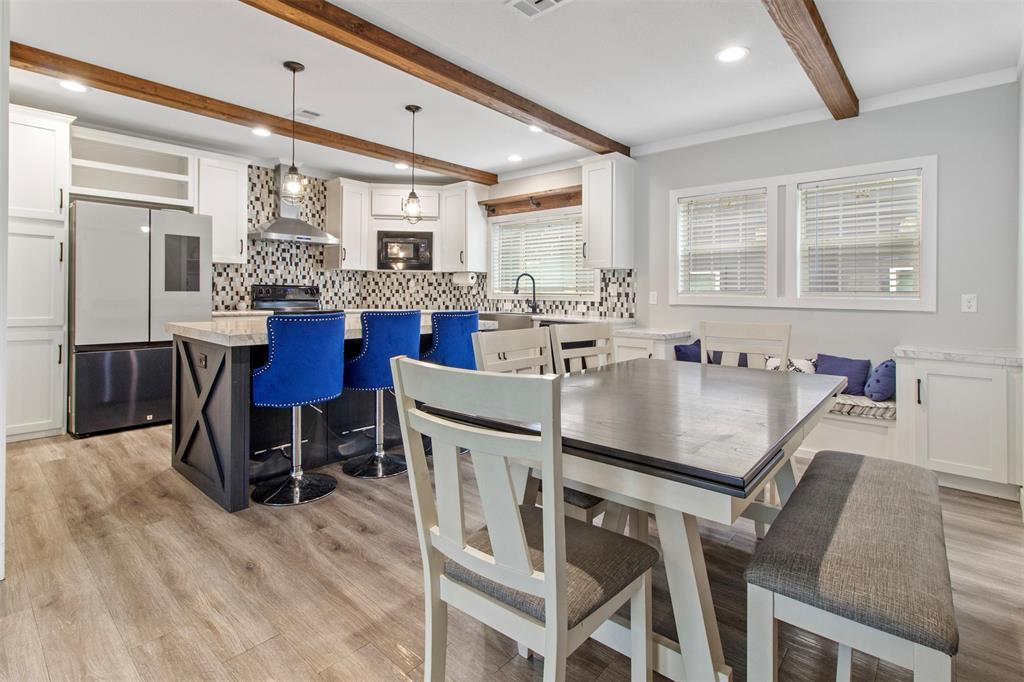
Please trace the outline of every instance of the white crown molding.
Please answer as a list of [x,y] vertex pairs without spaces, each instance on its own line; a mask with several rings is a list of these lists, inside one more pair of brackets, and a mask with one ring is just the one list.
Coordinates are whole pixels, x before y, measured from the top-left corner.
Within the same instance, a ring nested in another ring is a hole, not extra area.
[[[634,157],[644,156],[690,146],[831,119],[831,115],[825,107],[693,134],[635,146],[631,150]],[[1018,66],[1003,69],[860,100],[860,112],[863,113],[1015,82],[1020,78]]]

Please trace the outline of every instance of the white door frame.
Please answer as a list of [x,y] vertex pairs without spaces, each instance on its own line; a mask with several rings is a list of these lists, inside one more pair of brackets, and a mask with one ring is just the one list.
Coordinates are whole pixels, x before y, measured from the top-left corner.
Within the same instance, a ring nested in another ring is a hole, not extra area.
[[6,577],[5,544],[6,488],[6,321],[7,317],[6,300],[8,223],[8,180],[9,80],[9,37],[10,3],[0,1],[0,129],[3,133],[0,137],[0,581]]

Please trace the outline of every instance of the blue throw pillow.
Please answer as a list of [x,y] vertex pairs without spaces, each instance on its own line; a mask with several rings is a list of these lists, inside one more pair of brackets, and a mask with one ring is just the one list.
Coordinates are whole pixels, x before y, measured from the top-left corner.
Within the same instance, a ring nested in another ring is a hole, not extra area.
[[864,389],[870,369],[870,361],[819,354],[817,358],[817,373],[836,376],[845,376],[849,381],[844,393],[850,395],[864,395]]
[[864,391],[866,396],[872,400],[877,401],[885,401],[890,400],[894,397],[896,389],[896,366],[894,360],[890,359],[880,364],[874,369],[865,385]]
[[701,363],[701,343],[699,339],[690,344],[680,344],[674,346],[676,360],[679,361]]
[[[674,346],[676,360],[681,361],[699,363],[701,362],[701,342],[699,339],[690,344],[680,344]],[[711,364],[721,364],[722,356],[722,352],[716,351],[712,353]],[[746,353],[740,353],[738,361],[738,367],[748,367]]]

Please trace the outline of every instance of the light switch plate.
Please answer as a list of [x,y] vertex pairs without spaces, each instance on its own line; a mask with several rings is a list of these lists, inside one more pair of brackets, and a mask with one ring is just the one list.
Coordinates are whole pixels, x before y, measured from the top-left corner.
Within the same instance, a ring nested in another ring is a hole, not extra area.
[[658,301],[658,296],[657,291],[649,291],[649,305],[656,305]]
[[962,294],[961,299],[961,313],[976,313],[978,310],[978,299],[977,294]]

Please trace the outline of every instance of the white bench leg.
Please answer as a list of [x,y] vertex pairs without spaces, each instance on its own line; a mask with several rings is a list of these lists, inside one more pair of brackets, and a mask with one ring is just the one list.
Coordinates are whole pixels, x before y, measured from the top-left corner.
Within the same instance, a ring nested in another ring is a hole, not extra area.
[[840,643],[838,646],[838,654],[836,678],[836,682],[850,682],[852,670],[852,651],[850,647]]
[[777,623],[774,616],[774,595],[769,591],[748,583],[747,590],[747,652],[748,656],[747,669],[747,679],[765,682],[777,682]]
[[518,655],[523,658],[528,659],[532,657],[532,653],[525,645],[521,643],[517,643],[517,647]]
[[953,662],[951,657],[939,651],[914,644],[914,678],[916,682],[953,682]]

